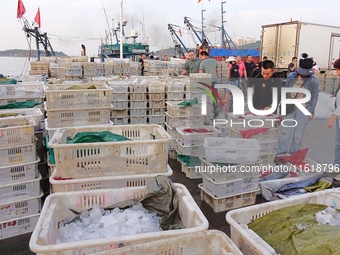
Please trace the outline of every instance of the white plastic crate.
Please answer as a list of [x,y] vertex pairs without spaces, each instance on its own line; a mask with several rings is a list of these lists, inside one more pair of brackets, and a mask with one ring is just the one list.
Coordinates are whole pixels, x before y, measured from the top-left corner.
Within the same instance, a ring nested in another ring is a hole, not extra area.
[[30,215],[25,217],[17,218],[1,222],[0,223],[0,240],[4,239],[29,233],[33,231],[38,221],[40,214],[33,214],[35,215]]
[[[255,115],[251,113],[250,113],[243,115],[235,115],[231,113],[227,113],[228,117],[228,126],[232,125],[235,129],[240,130],[251,129],[259,126],[263,128],[271,128],[269,129],[275,128],[275,122],[279,120],[279,116],[273,114],[264,116],[260,115]],[[236,125],[231,123],[242,123]]]
[[126,101],[111,101],[111,105],[112,109],[117,110],[123,110],[128,109],[128,103],[130,102]]
[[53,110],[47,110],[48,123],[50,128],[56,128],[76,126],[95,125],[107,124],[110,119],[110,114],[111,108],[110,107],[106,108],[76,109],[69,109],[61,110],[63,109]]
[[112,93],[128,93],[129,89],[129,84],[122,80],[113,80],[111,81],[106,81],[106,82],[112,89]]
[[35,214],[40,213],[41,207],[41,197],[43,196],[43,192],[41,194],[35,197],[27,198],[10,202],[0,204],[0,215],[1,221],[7,221],[13,219],[24,217],[26,216]]
[[1,185],[0,186],[0,203],[4,203],[9,201],[11,202],[14,200],[22,200],[23,198],[36,197],[40,195],[40,181],[42,178],[40,174],[37,179],[31,180],[23,181]]
[[137,93],[146,93],[147,91],[147,86],[144,84],[131,84],[130,87],[130,92]]
[[41,84],[24,84],[20,83],[14,84],[1,84],[0,89],[0,98],[7,98],[5,99],[14,98],[33,98],[44,97],[43,82],[39,83]]
[[260,171],[261,160],[260,162],[259,160],[256,164],[252,165],[246,165],[242,164],[238,165],[234,164],[228,164],[226,165],[208,162],[205,158],[200,157],[200,158],[202,165],[200,169],[199,170],[205,175],[216,182],[221,182],[239,179],[253,177],[259,175]]
[[200,172],[196,172],[196,167],[194,166],[187,166],[186,163],[182,162],[181,163],[181,171],[185,173],[186,177],[190,179],[202,179],[202,174],[201,176]]
[[40,160],[39,157],[38,159],[32,162],[31,162],[15,165],[0,167],[0,185],[5,185],[10,183],[14,183],[22,181],[31,180],[38,178],[38,164]]
[[130,111],[130,115],[133,116],[143,116],[147,115],[147,110],[149,109],[145,108],[146,109],[140,108],[134,108],[136,109],[131,108]]
[[270,153],[275,152],[277,145],[278,141],[276,139],[275,141],[271,141],[259,142],[259,144],[261,148],[262,149],[258,152],[261,153]]
[[185,88],[185,83],[175,82],[173,83],[167,83],[166,88],[167,92],[184,92]]
[[166,98],[166,93],[150,93],[149,91],[148,95],[148,99],[151,100],[155,101],[156,100],[165,100]]
[[110,118],[112,118],[125,117],[129,115],[128,109],[122,110],[117,110],[111,109],[110,116]]
[[[18,114],[17,118],[24,117],[33,119],[35,122],[36,123],[35,130],[40,130],[44,128],[41,126],[41,122],[44,121],[44,116],[42,110],[38,108],[24,108],[22,109],[14,109],[0,110],[0,116],[3,115],[14,114]],[[16,118],[14,117],[8,117],[11,118]]]
[[[50,139],[51,138],[52,138],[55,132],[59,129],[61,129],[60,127],[54,128],[50,128],[49,126],[49,122],[47,117],[45,120],[45,128]],[[114,125],[114,122],[110,121],[106,124],[96,125],[93,126],[110,126]],[[73,128],[72,126],[70,127],[62,127],[63,129],[68,128]],[[75,126],[78,127],[80,126]],[[113,119],[115,119],[114,117]]]
[[263,198],[265,198],[267,201],[276,200],[280,198],[288,198],[285,196],[280,194],[276,194],[275,191],[275,190],[284,185],[290,183],[292,183],[308,179],[314,177],[311,175],[307,176],[303,176],[291,178],[287,178],[275,180],[271,180],[260,182],[261,191]]
[[301,204],[320,204],[328,206],[332,206],[336,209],[340,209],[340,190],[339,188],[301,195],[287,199],[269,202],[231,211],[226,214],[226,221],[230,224],[231,230],[231,238],[244,254],[267,255],[277,254],[273,248],[253,231],[247,228],[247,224],[254,220],[266,215],[271,212],[286,207]]
[[147,93],[130,93],[130,100],[135,101],[145,101],[147,98]]
[[[276,128],[272,128],[268,130],[255,135],[251,137],[251,139],[255,139],[261,142],[273,141],[278,140],[279,136],[278,129]],[[242,138],[242,136],[240,132],[235,128],[228,127],[228,137],[233,138]],[[245,129],[240,129],[243,130],[249,130],[249,128]]]
[[36,138],[34,133],[36,124],[34,120],[29,118],[23,117],[11,117],[6,118],[0,118],[0,148],[23,145],[33,143],[35,142]]
[[130,123],[133,124],[147,124],[147,116],[130,116]]
[[210,175],[205,173],[200,173],[203,177],[203,188],[215,197],[223,197],[235,195],[256,190],[259,188],[259,184],[258,186],[260,174],[256,176],[252,177],[248,177],[240,179],[224,181],[225,182],[217,182],[210,178]]
[[74,191],[89,190],[103,189],[120,188],[129,187],[146,186],[150,180],[158,175],[170,176],[174,173],[168,164],[167,166],[163,168],[158,170],[158,173],[148,174],[132,175],[110,176],[101,177],[85,178],[74,179],[64,180],[59,180],[57,174],[58,170],[54,171],[49,179],[53,193],[58,192]]
[[[148,124],[146,125],[129,125],[105,127],[83,127],[59,130],[54,135],[48,144],[49,147],[53,148],[58,172],[57,175],[65,178],[77,178],[107,176],[115,176],[125,174],[147,174],[156,173],[167,164],[168,145],[171,137],[161,126],[157,125]],[[108,131],[132,139],[128,141],[96,143],[66,144],[68,136],[72,139],[78,132],[90,132],[88,131],[97,132]],[[111,169],[113,161],[115,168]]]
[[128,116],[124,117],[119,117],[111,118],[111,120],[113,123],[113,125],[127,125],[129,123],[130,117]]
[[178,151],[178,148],[179,146],[175,139],[173,139],[171,140],[169,145],[171,149],[176,149],[174,150]]
[[166,122],[169,126],[174,127],[197,126],[203,126],[205,121],[205,116],[203,115],[199,115],[193,116],[195,115],[185,116],[173,116],[169,115],[166,111],[165,115],[166,117]]
[[276,156],[276,152],[269,152],[265,153],[259,153],[258,160],[259,158],[259,160],[262,164],[263,165],[269,165],[274,163],[274,160]]
[[33,144],[21,145],[12,147],[0,148],[0,167],[16,165],[35,161],[36,159],[36,146],[33,142]]
[[166,108],[162,107],[164,108],[149,108],[149,115],[162,115],[166,116],[165,115]]
[[130,99],[130,109],[143,109],[147,108],[147,101],[131,101]]
[[158,124],[165,123],[165,115],[149,115],[148,118],[148,122],[151,124]]
[[111,97],[111,101],[125,101],[129,99],[129,93],[119,93],[113,92],[115,93],[112,93]]
[[170,126],[166,123],[165,122],[166,130],[169,134],[174,140],[177,139],[177,132],[176,128],[174,128]]
[[221,163],[230,163],[255,164],[258,159],[258,154],[260,150],[260,146],[257,140],[253,139],[224,138],[216,137],[206,137],[204,141],[205,155],[207,161]]
[[[177,132],[177,139],[179,143],[183,146],[203,146],[205,136],[206,137],[217,137],[219,136],[221,132],[217,129],[213,127],[206,126],[202,126],[196,127],[180,127],[176,128]],[[192,133],[188,132],[184,132],[184,131],[189,129],[193,130],[194,129],[198,130],[199,129],[204,129],[208,131],[206,132],[201,132],[203,133],[195,132]]]
[[165,102],[167,101],[163,100],[149,100],[149,108],[165,108]]
[[205,150],[203,146],[182,146],[176,139],[176,141],[178,145],[177,149],[179,154],[191,156],[202,157],[206,156],[205,155]]
[[90,242],[88,240],[82,241],[56,244],[54,236],[56,235],[58,227],[58,222],[74,214],[69,210],[71,208],[77,211],[82,211],[87,210],[96,204],[101,207],[106,207],[126,200],[143,198],[147,193],[147,186],[116,189],[110,189],[85,191],[65,192],[52,194],[46,198],[39,220],[30,240],[30,249],[37,254],[61,255],[62,254],[77,254],[81,253],[85,250],[92,254],[102,254],[100,251],[107,253],[107,251],[113,249],[119,244],[123,246],[127,246],[132,244],[148,242],[157,239],[167,240],[167,238],[180,236],[184,234],[196,234],[204,231],[208,229],[208,222],[185,186],[181,184],[174,184],[177,191],[179,206],[179,213],[181,220],[185,227],[184,229],[163,231],[101,239],[95,239]]
[[200,104],[195,105],[191,106],[179,106],[178,104],[184,101],[168,101],[166,102],[167,106],[167,111],[169,115],[174,116],[184,116],[197,115],[201,115],[202,112],[202,108]]
[[[185,99],[188,100],[194,100],[192,99],[197,98],[199,102],[201,101],[203,92],[200,90],[194,91],[196,90],[191,90],[193,91],[186,91],[185,94]],[[210,97],[207,96],[207,100],[209,100]]]
[[[112,90],[108,85],[104,84],[93,84],[90,83],[86,84],[75,84],[80,89],[73,89],[69,90],[68,88],[72,87],[72,85],[54,84],[50,84],[44,85],[44,88],[46,96],[46,101],[47,109],[58,109],[91,108],[97,108],[110,107],[111,96]],[[87,89],[92,86],[95,86],[95,89]]]
[[[211,255],[215,254],[224,255],[243,255],[238,248],[225,233],[217,230],[208,230],[208,231],[197,233],[194,235],[181,235],[177,237],[173,237],[165,239],[148,242],[141,244],[137,244],[126,247],[122,247],[109,254],[120,255],[136,255],[136,251],[140,255],[149,255],[178,254],[179,251],[181,255]],[[105,253],[100,253],[102,255]]]
[[[201,192],[201,200],[205,202],[210,206],[212,207],[213,211],[217,213],[220,212],[228,211],[234,209],[251,205],[255,204],[256,198],[256,194],[260,189],[253,191],[242,193],[236,195],[216,198],[206,190],[204,189],[202,183],[197,186],[200,188]],[[251,253],[247,253],[245,254],[249,254]]]
[[148,88],[148,92],[151,93],[164,93],[165,91],[165,85],[167,84],[163,83],[164,84],[160,83],[158,84],[148,84],[147,86]]
[[185,96],[185,93],[182,91],[177,91],[175,92],[167,92],[167,100],[170,101],[179,101],[184,100]]
[[170,159],[177,159],[177,151],[174,149],[170,149],[169,151],[169,155]]

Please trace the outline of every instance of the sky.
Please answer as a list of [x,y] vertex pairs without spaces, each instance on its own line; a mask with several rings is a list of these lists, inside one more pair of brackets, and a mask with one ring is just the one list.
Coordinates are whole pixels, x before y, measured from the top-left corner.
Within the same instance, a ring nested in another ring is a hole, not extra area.
[[[52,46],[55,51],[61,51],[70,56],[80,55],[82,43],[86,46],[88,56],[98,56],[98,48],[105,36],[105,31],[117,24],[120,18],[120,0],[22,0],[26,10],[24,16],[30,23],[34,20],[38,7],[40,7],[41,19],[41,32],[47,32]],[[201,14],[204,9],[204,20],[210,41],[216,45],[221,43],[221,33],[208,24],[221,26],[221,0],[203,0],[198,5],[197,0],[123,0],[123,19],[128,21],[125,30],[127,36],[133,28],[140,36],[135,40],[139,42],[143,39],[149,43],[151,51],[166,49],[175,45],[168,30],[169,23],[181,26],[182,35],[181,39],[187,47],[194,47],[195,43],[192,37],[192,33],[186,30],[183,20],[185,16],[190,18],[194,26],[201,27]],[[320,24],[340,26],[340,16],[338,12],[340,8],[340,2],[332,0],[317,1],[313,0],[286,0],[282,1],[268,0],[255,1],[245,0],[239,2],[224,0],[224,25],[227,32],[232,38],[236,42],[238,36],[260,39],[261,26],[274,23],[287,22],[291,19]],[[15,49],[29,49],[29,44],[22,30],[22,24],[16,17],[18,0],[1,0],[0,17],[0,29],[2,33],[0,41],[0,50]],[[31,41],[31,45],[35,50],[35,41]]]

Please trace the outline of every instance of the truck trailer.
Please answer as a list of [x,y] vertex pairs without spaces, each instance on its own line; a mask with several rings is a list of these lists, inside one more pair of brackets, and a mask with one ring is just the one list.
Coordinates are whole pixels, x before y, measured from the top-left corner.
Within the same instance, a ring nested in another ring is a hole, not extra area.
[[298,21],[293,21],[291,22],[264,25],[262,26],[261,43],[261,59],[265,56],[274,62],[278,72],[285,74],[288,70],[288,66],[294,56],[300,59],[302,53],[307,53],[309,57],[313,57],[314,60],[320,68],[321,72],[332,69],[332,65],[336,59],[340,57],[340,27],[316,24]]

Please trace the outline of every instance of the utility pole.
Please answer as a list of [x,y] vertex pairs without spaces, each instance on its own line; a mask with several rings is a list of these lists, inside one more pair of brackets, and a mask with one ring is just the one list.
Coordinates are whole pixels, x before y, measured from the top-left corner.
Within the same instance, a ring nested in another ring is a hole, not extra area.
[[226,2],[227,1],[221,1],[221,33],[222,43],[221,45],[224,49],[226,46],[226,44],[224,36],[224,23],[227,21],[224,21],[224,14],[225,12],[223,6]]
[[123,14],[123,0],[120,0],[120,59],[123,59],[123,22],[122,18]]

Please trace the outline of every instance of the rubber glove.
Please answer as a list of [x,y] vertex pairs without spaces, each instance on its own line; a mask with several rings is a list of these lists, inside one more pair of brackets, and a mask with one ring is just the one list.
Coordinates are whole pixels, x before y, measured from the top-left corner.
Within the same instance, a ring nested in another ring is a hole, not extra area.
[[311,186],[305,187],[304,189],[309,192],[315,192],[330,188],[332,185],[332,178],[330,177],[326,177],[322,178],[315,184]]

